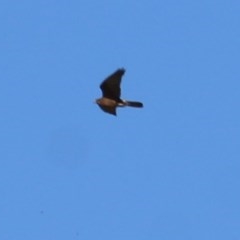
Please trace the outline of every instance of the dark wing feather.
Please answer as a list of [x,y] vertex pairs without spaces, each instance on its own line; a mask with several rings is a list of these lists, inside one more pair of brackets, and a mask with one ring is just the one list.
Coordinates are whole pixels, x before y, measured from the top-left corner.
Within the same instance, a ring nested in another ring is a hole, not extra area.
[[116,107],[111,107],[98,105],[103,111],[116,116],[117,115],[116,112]]
[[121,90],[120,86],[121,82],[121,79],[125,71],[124,69],[119,69],[105,79],[101,84],[100,87],[102,91],[103,95],[103,97],[109,98],[118,101],[120,100]]

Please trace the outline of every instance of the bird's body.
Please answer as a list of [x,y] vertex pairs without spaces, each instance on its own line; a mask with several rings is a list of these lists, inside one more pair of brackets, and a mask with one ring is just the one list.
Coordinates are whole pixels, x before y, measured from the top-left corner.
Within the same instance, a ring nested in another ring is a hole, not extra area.
[[122,107],[127,106],[136,107],[140,108],[143,107],[143,104],[139,102],[122,100],[120,97],[121,95],[121,90],[120,86],[122,77],[125,72],[125,70],[123,69],[119,69],[116,71],[108,77],[101,83],[100,87],[102,91],[102,98],[97,99],[96,102],[102,110],[110,114],[116,115],[116,108],[118,107]]

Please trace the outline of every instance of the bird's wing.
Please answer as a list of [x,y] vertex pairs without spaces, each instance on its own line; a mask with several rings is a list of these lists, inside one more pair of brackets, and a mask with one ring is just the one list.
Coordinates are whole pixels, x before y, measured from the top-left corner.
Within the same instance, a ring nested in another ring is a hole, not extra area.
[[121,91],[120,85],[121,83],[121,79],[125,71],[124,69],[119,69],[105,79],[101,84],[100,87],[102,91],[103,97],[104,97],[116,100],[118,101],[120,99]]
[[116,112],[116,107],[112,107],[97,105],[105,112],[116,116],[117,115]]

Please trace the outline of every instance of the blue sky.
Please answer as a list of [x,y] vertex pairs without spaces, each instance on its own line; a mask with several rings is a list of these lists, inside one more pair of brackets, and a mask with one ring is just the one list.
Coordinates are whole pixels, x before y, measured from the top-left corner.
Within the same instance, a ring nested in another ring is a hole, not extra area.
[[[240,70],[239,66],[240,38],[240,2],[235,0],[169,1],[128,1],[124,0],[80,1],[46,0],[40,1],[11,1],[2,0],[0,10],[0,25],[1,29],[0,44],[1,53],[0,62],[0,240],[7,240],[98,239],[111,240],[185,240],[240,239],[240,175],[240,111]],[[140,100],[146,105],[143,109],[119,108],[117,117],[104,113],[92,102],[101,95],[99,85],[103,79],[120,67],[127,69],[122,84],[122,97],[131,100]]]

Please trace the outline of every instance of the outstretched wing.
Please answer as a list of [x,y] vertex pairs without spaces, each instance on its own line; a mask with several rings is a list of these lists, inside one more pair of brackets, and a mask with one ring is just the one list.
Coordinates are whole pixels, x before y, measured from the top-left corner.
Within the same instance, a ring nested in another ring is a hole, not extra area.
[[103,97],[109,98],[114,100],[119,101],[121,93],[121,87],[120,89],[121,79],[124,74],[125,70],[126,69],[119,69],[105,79],[101,84],[100,87],[102,91]]
[[112,107],[97,105],[105,112],[116,116],[117,115],[116,112],[116,107]]

